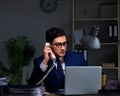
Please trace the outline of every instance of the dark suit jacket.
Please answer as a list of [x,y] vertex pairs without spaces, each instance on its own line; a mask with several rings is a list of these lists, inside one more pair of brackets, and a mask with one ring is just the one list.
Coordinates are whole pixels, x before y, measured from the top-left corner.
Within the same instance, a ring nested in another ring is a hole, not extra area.
[[[49,60],[48,64],[48,68],[47,68],[46,72],[44,72],[39,68],[41,67],[39,67],[43,59],[43,56],[41,56],[35,59],[34,60],[34,67],[33,71],[29,80],[29,84],[31,85],[35,85],[38,81],[39,82],[49,69],[53,63],[52,60]],[[83,56],[84,55],[79,52],[68,52],[67,50],[65,57],[64,56],[65,66],[86,66],[87,64],[87,63],[84,58]],[[64,87],[64,81],[59,80],[59,76],[58,78],[56,72],[55,74],[55,69],[53,69],[49,74],[45,80],[44,79],[44,84],[47,90],[52,89],[63,89]]]

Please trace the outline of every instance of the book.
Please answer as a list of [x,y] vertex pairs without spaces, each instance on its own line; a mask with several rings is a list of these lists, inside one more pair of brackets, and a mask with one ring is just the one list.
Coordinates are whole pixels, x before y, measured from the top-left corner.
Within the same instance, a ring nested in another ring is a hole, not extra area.
[[102,67],[115,67],[115,64],[113,63],[102,63],[102,65],[101,63]]
[[117,33],[118,35],[117,30],[117,25],[114,25],[114,37],[117,37]]
[[113,35],[113,30],[112,25],[109,25],[109,37],[112,37]]

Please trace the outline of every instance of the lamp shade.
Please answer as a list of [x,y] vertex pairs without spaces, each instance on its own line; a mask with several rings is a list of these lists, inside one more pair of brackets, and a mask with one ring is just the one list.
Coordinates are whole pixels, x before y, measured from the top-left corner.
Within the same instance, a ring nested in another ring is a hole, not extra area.
[[99,49],[100,47],[100,42],[98,38],[97,37],[99,29],[99,27],[95,26],[93,26],[90,33],[88,34],[90,35],[85,35],[80,41],[85,47],[95,49]]

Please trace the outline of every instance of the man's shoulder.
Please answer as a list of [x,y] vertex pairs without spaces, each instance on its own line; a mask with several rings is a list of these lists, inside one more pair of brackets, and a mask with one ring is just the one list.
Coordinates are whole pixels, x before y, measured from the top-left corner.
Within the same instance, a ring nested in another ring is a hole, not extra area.
[[80,52],[68,51],[67,50],[66,55],[82,55],[82,53]]
[[80,52],[68,51],[70,52],[66,52],[66,55],[65,60],[67,64],[65,65],[69,66],[73,65],[74,66],[80,66],[83,65],[81,66],[85,65],[86,67],[87,63],[84,58],[84,55]]
[[65,57],[66,58],[70,58],[74,59],[83,58],[83,54],[79,52],[69,51],[67,51]]

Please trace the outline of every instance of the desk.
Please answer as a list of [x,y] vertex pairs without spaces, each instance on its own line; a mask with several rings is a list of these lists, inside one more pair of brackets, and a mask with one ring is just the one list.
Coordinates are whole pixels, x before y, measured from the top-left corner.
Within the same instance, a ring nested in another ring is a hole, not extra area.
[[[120,96],[120,91],[109,91],[105,90],[107,91],[102,91],[97,94],[93,94],[83,95],[72,95],[75,96]],[[64,95],[50,94],[43,95],[33,94],[35,95],[26,93],[22,93],[20,94],[7,94],[3,96],[66,96]],[[71,95],[70,94],[70,96],[71,96]]]
[[[74,96],[120,96],[120,91],[119,93],[115,93],[107,92],[108,93],[104,93],[92,95],[71,95]],[[64,95],[57,95],[53,94],[43,95],[36,95],[24,94],[11,94],[7,95],[2,95],[5,96],[66,96]],[[69,96],[71,96],[70,94]]]
[[[27,91],[29,90],[27,90],[23,92],[17,92],[15,88],[15,90],[13,89],[16,93],[10,93],[9,90],[9,86],[3,86],[5,87],[0,87],[1,90],[0,93],[1,91],[0,96],[65,96],[65,95],[51,94],[49,92],[49,95],[46,91],[46,95],[42,95],[37,92],[39,91],[35,91],[34,94],[30,92],[32,90]],[[96,94],[82,95],[73,95],[76,96],[120,96],[120,90],[101,90]],[[22,87],[24,87],[23,85]],[[71,96],[70,94],[69,96]],[[21,87],[20,86],[20,88],[21,88]]]

